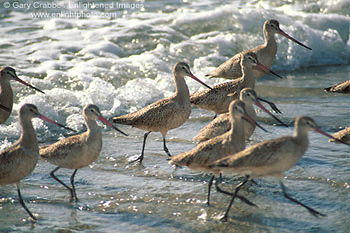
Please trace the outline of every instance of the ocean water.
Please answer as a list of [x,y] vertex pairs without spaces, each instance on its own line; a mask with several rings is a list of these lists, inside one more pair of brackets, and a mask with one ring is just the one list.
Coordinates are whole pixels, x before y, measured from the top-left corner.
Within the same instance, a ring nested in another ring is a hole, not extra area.
[[[224,82],[224,79],[206,79],[204,75],[235,54],[263,42],[262,27],[264,20],[273,18],[279,20],[281,29],[314,50],[310,51],[276,34],[278,50],[272,69],[285,78],[279,79],[267,74],[257,82],[256,89],[259,95],[274,102],[282,112],[278,117],[292,127],[286,128],[278,125],[264,113],[258,111],[258,120],[270,133],[257,129],[247,146],[263,140],[293,133],[292,126],[296,116],[305,115],[313,117],[322,130],[332,133],[350,125],[350,100],[348,95],[324,93],[323,88],[350,78],[350,4],[348,0],[276,1],[271,0],[225,1],[48,1],[8,1],[0,0],[0,65],[16,68],[18,77],[44,91],[45,95],[34,91],[18,83],[12,83],[15,95],[13,112],[7,122],[0,126],[0,150],[10,145],[20,136],[17,111],[25,102],[35,104],[41,113],[80,132],[85,130],[81,111],[84,105],[91,103],[98,105],[103,115],[108,118],[137,110],[157,100],[171,95],[175,90],[171,71],[174,64],[179,61],[188,62],[194,74],[209,85]],[[103,149],[98,159],[88,167],[79,170],[76,176],[76,186],[79,203],[70,203],[68,191],[48,176],[54,166],[40,160],[33,173],[22,181],[21,192],[28,207],[40,220],[33,224],[19,203],[14,185],[0,187],[0,232],[7,232],[218,232],[347,232],[350,227],[350,185],[350,148],[343,145],[328,143],[326,137],[310,132],[310,148],[295,167],[285,173],[288,192],[299,200],[327,215],[321,218],[314,218],[303,208],[290,202],[283,197],[277,181],[269,178],[257,180],[258,185],[247,186],[241,193],[259,206],[254,208],[237,201],[231,209],[228,222],[220,222],[230,198],[213,191],[211,208],[206,206],[206,186],[210,176],[184,168],[175,169],[168,164],[167,157],[162,148],[162,139],[159,133],[149,134],[143,165],[130,163],[130,158],[140,154],[144,132],[125,126],[117,126],[131,136],[125,137],[100,123],[103,134]],[[175,155],[194,147],[193,136],[212,119],[214,113],[193,108],[189,120],[179,128],[169,131],[167,136],[169,152]],[[68,131],[34,119],[34,124],[40,144],[49,144],[70,135]],[[68,184],[72,170],[60,169],[56,174]],[[225,180],[224,188],[230,191],[238,181],[229,175]],[[199,83],[186,79],[190,92],[204,89]]]

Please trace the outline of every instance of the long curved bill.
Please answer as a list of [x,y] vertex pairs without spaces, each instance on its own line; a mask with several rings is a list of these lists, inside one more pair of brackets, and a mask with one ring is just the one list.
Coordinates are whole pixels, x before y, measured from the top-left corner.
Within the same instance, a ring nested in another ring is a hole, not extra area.
[[37,117],[52,124],[54,124],[61,127],[71,131],[76,132],[75,130],[63,125],[52,120],[42,115],[40,115]]
[[107,120],[102,116],[99,116],[98,118],[101,122],[105,123],[105,124],[121,133],[126,136],[128,136],[127,134],[120,130],[116,127],[113,125]]
[[303,44],[292,37],[290,36],[282,30],[280,28],[280,31],[278,33],[283,36],[302,46],[310,50],[312,50],[311,48]]
[[188,74],[188,76],[200,83],[210,89],[213,90],[210,86],[206,84],[202,81],[196,77],[192,74]]
[[255,125],[262,129],[263,131],[267,132],[269,132],[260,125],[253,119],[246,114],[243,114],[243,119],[247,120],[249,122],[253,125]]
[[256,105],[269,115],[283,125],[283,126],[288,127],[288,125],[283,122],[274,115],[269,111],[258,101],[256,101],[255,104]]
[[12,76],[14,80],[19,82],[31,88],[35,89],[35,90],[40,92],[44,94],[46,94],[44,92],[37,88],[25,82],[16,76]]
[[348,146],[350,146],[350,144],[348,144],[336,138],[335,138],[332,136],[328,134],[322,130],[318,128],[315,128],[314,130],[319,133],[336,141],[340,143],[344,144]]
[[263,70],[267,73],[270,73],[282,79],[283,77],[274,72],[263,65],[262,64],[258,62],[256,65],[258,67]]

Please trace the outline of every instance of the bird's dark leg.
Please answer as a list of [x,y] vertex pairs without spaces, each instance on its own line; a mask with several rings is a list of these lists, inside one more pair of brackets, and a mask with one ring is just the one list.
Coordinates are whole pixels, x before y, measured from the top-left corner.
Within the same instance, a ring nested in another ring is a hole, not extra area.
[[170,158],[171,156],[171,155],[166,145],[166,140],[164,136],[163,139],[163,148],[166,153]]
[[71,198],[75,198],[76,201],[78,201],[78,199],[76,193],[74,182],[74,178],[76,173],[78,169],[75,169],[73,173],[70,178],[71,183],[72,187],[72,191],[73,197]]
[[228,195],[232,196],[232,198],[228,207],[223,218],[222,217],[221,221],[227,221],[228,213],[230,209],[231,208],[235,198],[237,197],[238,198],[242,201],[252,206],[256,206],[255,204],[249,201],[249,200],[242,196],[238,195],[238,192],[242,186],[244,186],[249,180],[249,176],[247,176],[246,179],[237,186],[236,186],[234,194],[221,189],[216,182],[216,187],[217,191],[225,194]]
[[18,196],[19,197],[19,201],[22,206],[30,216],[32,219],[36,221],[37,219],[29,210],[26,206],[22,198],[19,186],[19,183],[16,184]]
[[284,195],[287,199],[288,199],[298,204],[299,205],[300,205],[307,209],[313,216],[317,217],[322,216],[327,216],[309,207],[295,199],[291,197],[286,193],[286,189],[284,185],[281,180],[280,184]]
[[56,167],[53,171],[50,172],[50,176],[54,179],[61,184],[70,191],[71,197],[72,200],[74,197],[73,189],[68,186],[63,182],[57,178],[54,174],[60,167]]
[[213,174],[208,183],[208,190],[207,201],[207,205],[210,206],[210,194],[212,185],[215,178],[215,174],[214,176]]
[[141,155],[136,159],[132,162],[140,161],[139,162],[139,163],[143,163],[142,162],[144,156],[144,152],[146,143],[147,136],[153,131],[149,131],[145,133],[144,136],[143,144],[142,149]]

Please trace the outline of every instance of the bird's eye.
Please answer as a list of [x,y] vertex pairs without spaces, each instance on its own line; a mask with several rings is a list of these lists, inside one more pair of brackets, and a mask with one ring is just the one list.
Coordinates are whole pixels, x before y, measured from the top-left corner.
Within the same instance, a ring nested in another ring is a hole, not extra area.
[[306,122],[309,126],[314,127],[312,123],[313,122],[308,121]]

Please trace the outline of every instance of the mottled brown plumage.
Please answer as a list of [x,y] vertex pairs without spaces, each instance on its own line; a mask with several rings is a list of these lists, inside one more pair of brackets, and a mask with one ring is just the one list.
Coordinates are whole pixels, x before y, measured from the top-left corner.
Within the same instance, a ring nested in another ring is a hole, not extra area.
[[[50,174],[52,178],[53,178],[66,187],[71,192],[71,198],[77,199],[74,184],[74,177],[78,168],[79,169],[88,166],[96,160],[102,148],[102,135],[99,127],[96,122],[96,118],[109,126],[126,135],[106,120],[101,114],[99,108],[95,105],[89,104],[84,107],[83,112],[84,119],[87,131],[81,134],[69,137],[61,140],[51,145],[40,147],[40,156],[48,162],[57,166]],[[68,187],[53,174],[60,168],[75,169],[71,177],[72,188]]]
[[[202,142],[223,134],[227,132],[231,129],[230,115],[231,114],[227,112],[219,115],[214,119],[206,126],[199,131],[196,136],[195,135],[192,140]],[[255,120],[256,120],[256,113],[252,105],[256,101],[251,101],[251,98],[247,96],[248,93],[253,91],[255,93],[254,89],[248,88],[244,88],[240,93],[240,100],[245,103],[245,111],[248,116]],[[254,130],[256,126],[252,124],[247,121],[243,121],[245,132],[245,139],[248,139]]]
[[40,114],[35,106],[31,104],[25,104],[20,108],[19,113],[19,121],[21,128],[21,135],[19,139],[14,144],[0,152],[0,185],[12,184],[15,183],[16,185],[20,203],[34,221],[37,218],[29,211],[25,205],[21,196],[20,189],[19,185],[21,180],[30,174],[34,169],[37,163],[39,154],[38,144],[37,139],[34,128],[31,121],[33,117],[37,117],[41,119],[57,125],[62,126],[62,125],[56,123],[51,120]]
[[214,168],[220,169],[222,171],[236,172],[242,174],[247,174],[252,178],[263,176],[274,176],[278,178],[283,178],[282,173],[294,166],[296,162],[300,160],[300,159],[306,151],[309,143],[308,138],[308,131],[314,130],[317,132],[325,133],[319,129],[311,118],[303,116],[296,119],[295,123],[294,136],[285,136],[278,138],[264,141],[256,144],[238,153],[229,156],[218,161],[211,165]]
[[[192,140],[201,142],[205,141],[222,134],[230,130],[231,126],[230,120],[229,113],[223,113],[211,121],[208,125],[201,129],[195,137],[194,136]],[[245,103],[245,108],[247,115],[251,118],[256,121],[256,113],[252,105],[255,104],[266,113],[271,116],[283,125],[288,126],[281,121],[266,109],[258,100],[256,92],[251,88],[244,88],[240,93],[240,100]],[[251,136],[257,126],[246,121],[243,121],[245,132],[245,138],[246,140]]]
[[[240,63],[242,55],[248,52],[252,52],[256,54],[258,59],[261,63],[261,64],[270,69],[274,61],[275,56],[277,52],[277,44],[274,37],[274,34],[277,33],[293,41],[306,48],[311,50],[312,49],[302,44],[287,34],[279,28],[279,21],[272,19],[270,20],[266,20],[263,27],[264,40],[264,44],[259,45],[251,49],[244,51],[233,56],[233,57],[222,64],[217,68],[206,75],[210,78],[217,78],[236,79],[241,77],[243,72],[241,68]],[[253,74],[256,80],[266,74],[266,71],[259,69],[254,69]]]
[[330,87],[323,89],[327,92],[333,92],[346,94],[350,94],[350,80],[347,80],[340,83],[336,84],[335,84]]
[[114,123],[129,125],[147,131],[144,137],[143,149],[141,155],[138,159],[142,163],[144,152],[144,148],[147,135],[151,132],[161,132],[163,139],[163,146],[166,153],[171,156],[166,146],[165,138],[168,131],[182,125],[189,117],[191,112],[191,108],[188,88],[184,79],[185,76],[189,76],[207,87],[209,87],[198,79],[192,74],[188,65],[183,62],[178,62],[173,69],[173,73],[176,87],[176,91],[173,96],[159,100],[138,111],[122,116],[118,116],[113,118]]
[[173,157],[169,163],[169,164],[183,166],[187,166],[192,169],[197,170],[207,171],[211,171],[207,166],[213,162],[223,157],[232,153],[235,153],[241,150],[245,147],[244,125],[241,119],[243,116],[247,117],[244,102],[238,100],[234,100],[230,105],[229,112],[230,116],[231,130],[223,134],[198,144],[196,147],[189,151],[185,152]]
[[12,111],[13,105],[13,91],[10,84],[10,81],[13,80],[17,81],[38,91],[43,93],[45,93],[40,90],[34,87],[29,84],[18,78],[14,69],[10,67],[4,67],[0,69],[0,104],[4,107],[0,108],[0,124],[4,123],[9,117]]
[[294,136],[285,136],[278,138],[264,141],[239,152],[216,161],[208,166],[212,169],[217,169],[217,172],[227,172],[236,173],[247,176],[247,179],[240,185],[236,189],[228,209],[225,214],[224,219],[225,219],[236,195],[241,187],[247,182],[248,178],[254,178],[266,176],[272,176],[280,179],[280,183],[285,197],[298,204],[306,208],[309,212],[315,216],[324,216],[320,213],[292,198],[285,192],[285,188],[282,182],[283,172],[288,170],[298,162],[307,150],[309,144],[308,135],[308,131],[313,130],[326,136],[332,138],[332,137],[318,128],[315,123],[310,117],[303,116],[297,118],[295,122]]
[[113,118],[113,122],[119,124],[130,125],[136,128],[147,131],[160,132],[164,138],[166,135],[167,131],[178,127],[184,123],[188,119],[191,112],[189,101],[184,100],[180,100],[178,96],[174,95],[171,97],[159,100],[151,104],[140,110],[126,115]]
[[[243,74],[239,80],[235,80],[216,85],[212,89],[208,89],[191,94],[190,98],[191,104],[197,107],[208,110],[213,111],[217,114],[228,112],[228,106],[230,105],[231,101],[238,98],[238,94],[242,89],[247,88],[255,89],[255,79],[253,73],[253,66],[258,66],[264,69],[268,70],[267,68],[262,66],[259,62],[256,55],[252,51],[247,53],[241,54],[241,62],[240,64],[242,68]],[[236,96],[231,94],[236,92]]]
[[213,180],[218,173],[215,170],[209,169],[208,165],[217,160],[229,154],[237,152],[245,148],[245,134],[244,125],[241,118],[243,117],[247,120],[251,121],[252,124],[257,123],[246,114],[245,106],[244,102],[239,100],[235,100],[230,103],[229,109],[231,128],[228,132],[198,144],[196,147],[189,151],[180,154],[172,158],[169,164],[181,166],[186,166],[194,170],[199,170],[207,172],[213,172],[214,174],[208,183],[208,196],[207,203],[209,206],[210,198],[210,192]]

